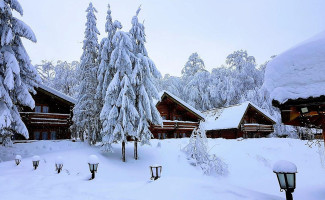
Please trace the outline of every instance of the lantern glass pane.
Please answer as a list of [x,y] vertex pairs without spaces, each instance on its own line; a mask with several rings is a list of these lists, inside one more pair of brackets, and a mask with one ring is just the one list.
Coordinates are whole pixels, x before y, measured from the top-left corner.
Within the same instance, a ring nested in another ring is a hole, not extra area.
[[288,183],[288,188],[293,188],[294,190],[295,186],[295,174],[293,173],[289,173],[291,174],[286,174]]
[[99,164],[94,164],[94,171],[97,171],[98,165]]
[[90,171],[93,171],[94,166],[92,165],[94,164],[89,164],[89,167]]
[[277,174],[277,175],[279,182],[281,190],[282,189],[286,189],[286,183],[284,174],[280,173]]

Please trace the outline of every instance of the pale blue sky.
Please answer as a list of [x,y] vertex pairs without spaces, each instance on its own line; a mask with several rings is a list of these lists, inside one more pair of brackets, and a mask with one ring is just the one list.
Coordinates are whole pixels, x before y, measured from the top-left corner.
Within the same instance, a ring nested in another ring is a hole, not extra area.
[[[202,57],[208,70],[219,66],[225,62],[226,56],[236,50],[243,49],[247,50],[249,54],[255,56],[258,64],[262,64],[271,56],[279,53],[325,29],[325,0],[214,0],[163,0],[159,1],[153,0],[92,0],[93,4],[98,11],[97,16],[97,26],[101,34],[100,39],[106,35],[104,30],[107,8],[107,2],[111,4],[113,20],[121,21],[124,31],[129,31],[131,24],[131,20],[139,5],[142,4],[142,10],[139,16],[140,20],[145,20],[145,25],[147,37],[147,47],[149,55],[154,61],[158,69],[164,74],[180,75],[182,69],[190,54],[196,51]],[[27,41],[23,41],[34,65],[45,59],[51,61],[62,60],[68,61],[79,60],[82,53],[82,43],[84,35],[86,16],[85,11],[88,5],[89,0],[20,0],[24,12],[23,21],[29,25],[34,31],[38,40],[37,44]]]

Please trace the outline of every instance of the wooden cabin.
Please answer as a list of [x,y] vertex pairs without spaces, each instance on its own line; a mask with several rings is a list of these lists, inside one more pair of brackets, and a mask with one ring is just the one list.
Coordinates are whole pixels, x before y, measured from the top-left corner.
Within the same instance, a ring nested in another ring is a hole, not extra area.
[[270,115],[260,108],[250,102],[244,102],[244,103],[221,108],[214,109],[204,112],[206,116],[205,121],[201,124],[206,130],[207,137],[214,138],[218,138],[233,139],[241,137],[246,138],[254,138],[265,137],[274,131],[273,125],[277,122],[273,119]]
[[273,105],[277,107],[281,110],[281,114],[282,122],[287,125],[290,125],[303,127],[323,129],[322,135],[325,141],[325,100],[325,96],[321,96],[316,98],[312,97],[304,99],[303,98],[295,99],[296,100],[290,99],[284,103],[280,104],[278,101],[274,100],[272,101]]
[[153,134],[154,138],[160,139],[189,137],[194,129],[198,127],[201,120],[204,120],[204,115],[199,111],[194,108],[182,100],[171,93],[166,91],[160,93],[161,98],[159,102],[157,102],[156,106],[161,115],[163,119],[163,126],[155,125],[151,125],[150,129]]
[[[44,85],[40,85],[36,88],[37,94],[32,95],[35,101],[35,107],[32,111],[29,107],[19,107],[20,115],[27,128],[29,132],[29,140],[46,140],[67,139],[71,139],[71,133],[69,128],[72,123],[72,109],[76,102],[76,100],[52,88],[48,87]],[[15,139],[25,139],[19,135],[15,135]]]

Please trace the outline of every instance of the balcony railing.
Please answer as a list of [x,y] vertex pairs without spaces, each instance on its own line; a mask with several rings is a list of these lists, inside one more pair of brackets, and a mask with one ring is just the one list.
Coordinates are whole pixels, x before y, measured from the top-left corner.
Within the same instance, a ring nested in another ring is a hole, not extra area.
[[71,124],[71,116],[70,114],[52,113],[47,113],[27,112],[20,112],[20,115],[23,120],[26,124],[35,125],[49,125],[66,126],[70,126]]
[[192,130],[198,127],[199,126],[199,122],[183,121],[179,121],[163,120],[163,125],[162,127],[158,125],[153,125],[153,128],[159,130]]
[[256,124],[242,124],[241,126],[241,130],[245,132],[273,132],[274,130],[274,129],[273,125]]

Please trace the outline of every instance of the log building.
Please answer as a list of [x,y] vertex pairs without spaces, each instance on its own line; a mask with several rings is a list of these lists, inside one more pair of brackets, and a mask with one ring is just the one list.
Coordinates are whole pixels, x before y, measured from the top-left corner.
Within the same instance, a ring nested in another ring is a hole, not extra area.
[[255,105],[250,102],[245,102],[240,104],[214,109],[204,112],[206,116],[205,121],[201,124],[206,130],[207,137],[214,138],[218,138],[233,139],[241,137],[246,138],[254,138],[265,137],[274,131],[273,125],[276,123],[274,119],[259,107]]
[[163,91],[160,95],[161,99],[157,102],[156,106],[161,115],[163,119],[163,126],[155,125],[151,125],[150,129],[153,134],[154,138],[160,139],[189,137],[194,129],[198,127],[201,120],[204,120],[204,115],[199,111],[194,108],[176,96],[169,92]]
[[[41,84],[38,88],[35,88],[37,92],[35,95],[32,95],[35,101],[35,107],[32,111],[29,107],[20,107],[19,110],[20,115],[27,128],[29,132],[29,139],[34,140],[40,140],[71,139],[71,133],[69,128],[72,123],[72,109],[76,102],[76,100],[54,89]],[[14,139],[25,139],[20,135],[16,134]]]

